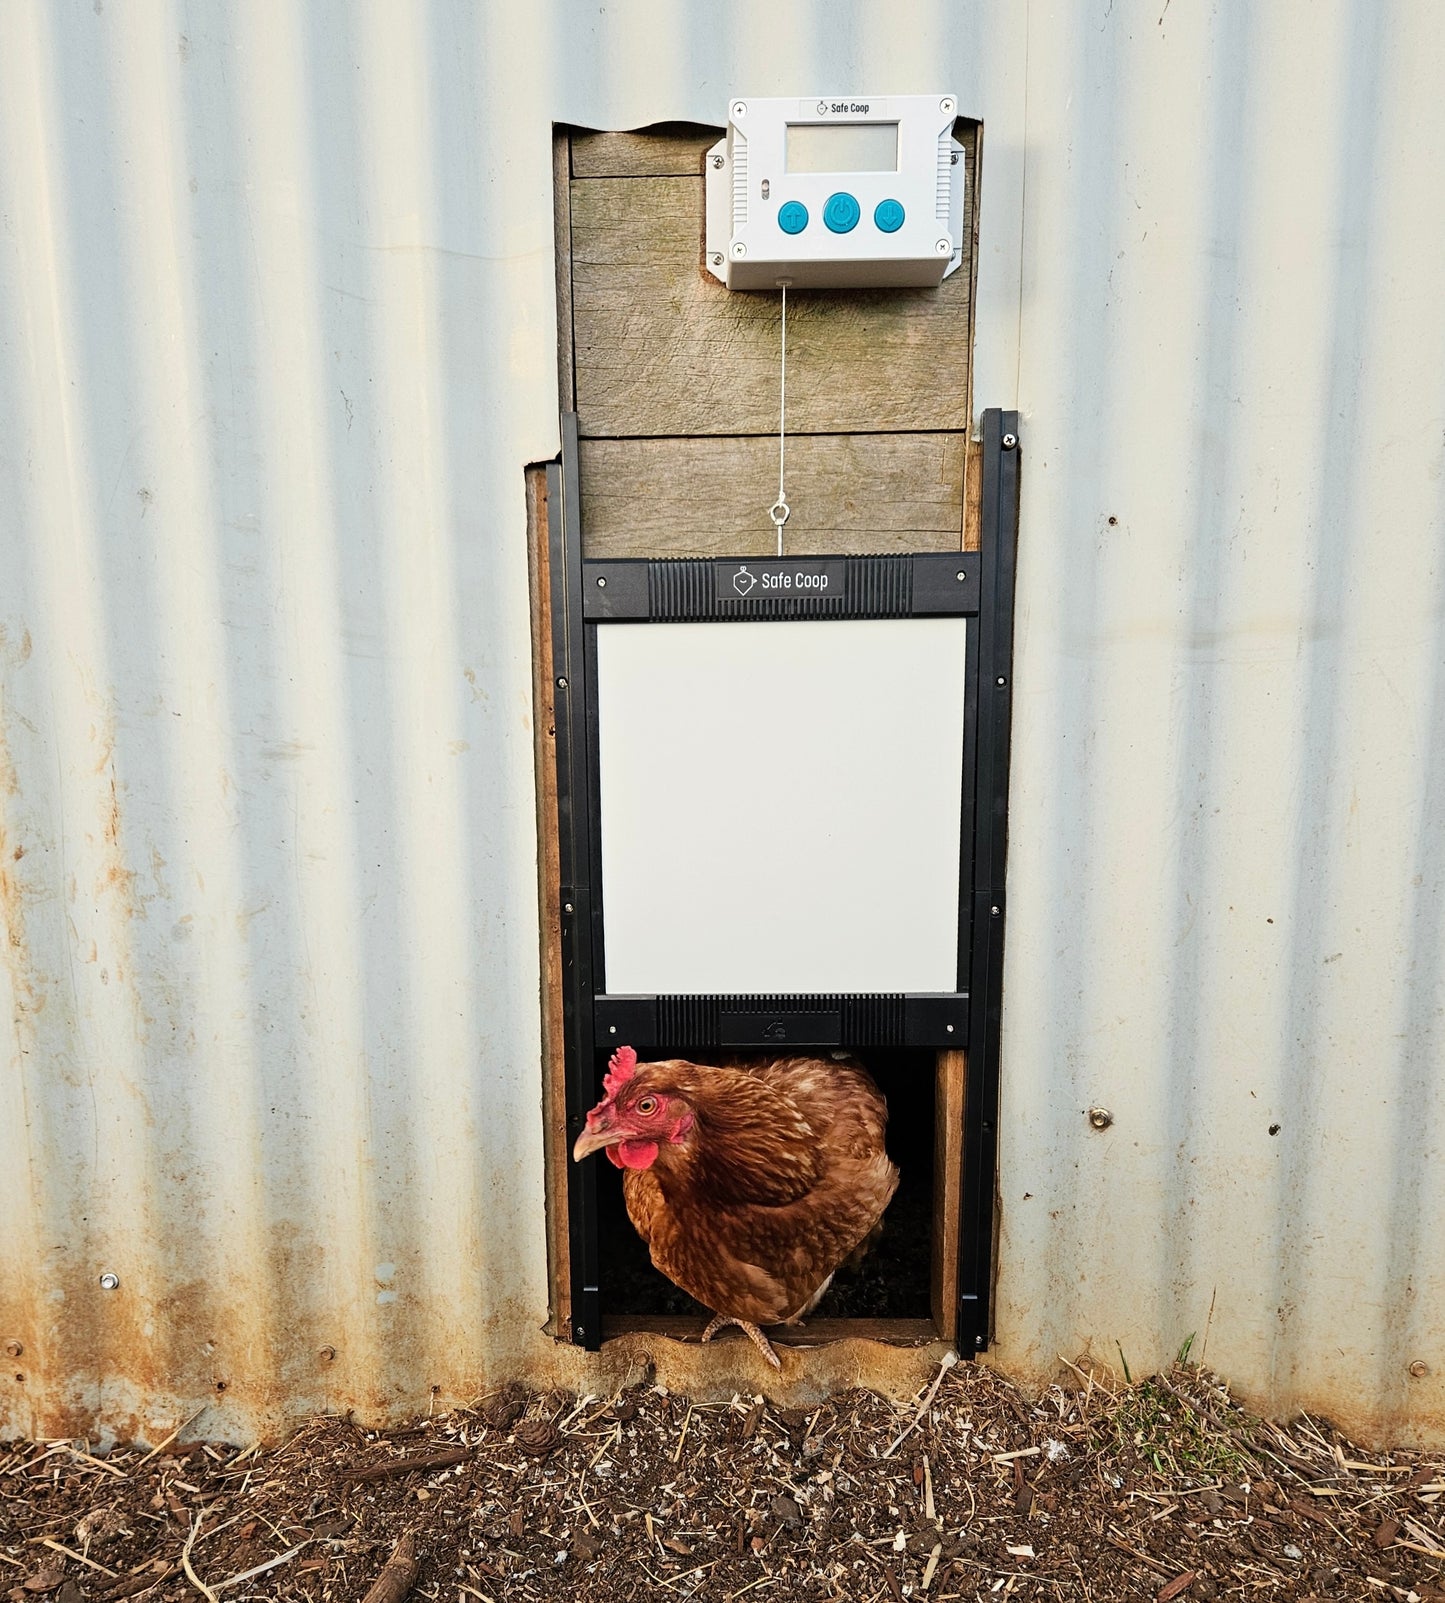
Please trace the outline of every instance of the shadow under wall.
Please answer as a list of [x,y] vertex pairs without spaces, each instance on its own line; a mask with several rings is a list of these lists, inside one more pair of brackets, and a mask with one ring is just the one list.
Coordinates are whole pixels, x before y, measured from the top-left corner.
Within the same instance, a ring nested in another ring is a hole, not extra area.
[[[839,1271],[813,1318],[926,1318],[930,1316],[931,1254],[933,1219],[933,1168],[935,1051],[929,1050],[862,1051],[859,1055],[889,1100],[887,1148],[900,1171],[900,1185],[883,1219],[883,1233],[860,1267]],[[710,1313],[653,1267],[646,1247],[626,1215],[620,1171],[604,1160],[598,1162],[598,1202],[601,1312],[608,1317],[706,1314]],[[655,1058],[685,1054],[658,1049]]]

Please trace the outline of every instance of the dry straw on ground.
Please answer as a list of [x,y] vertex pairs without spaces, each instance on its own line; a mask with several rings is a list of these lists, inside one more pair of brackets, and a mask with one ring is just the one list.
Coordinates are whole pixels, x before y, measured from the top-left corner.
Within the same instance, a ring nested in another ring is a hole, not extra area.
[[699,1406],[646,1385],[613,1399],[507,1392],[403,1430],[374,1433],[341,1418],[310,1419],[279,1449],[237,1449],[210,1442],[96,1453],[85,1443],[13,1444],[0,1451],[0,1596],[63,1603],[92,1599],[295,1599],[395,1603],[406,1596],[457,1603],[534,1599],[858,1600],[932,1599],[1203,1600],[1227,1597],[1445,1601],[1445,1458],[1360,1451],[1322,1421],[1302,1418],[1282,1427],[1246,1416],[1216,1379],[1195,1366],[1131,1385],[1081,1363],[1037,1401],[983,1367],[958,1364],[905,1407],[855,1391],[805,1413],[747,1398]]

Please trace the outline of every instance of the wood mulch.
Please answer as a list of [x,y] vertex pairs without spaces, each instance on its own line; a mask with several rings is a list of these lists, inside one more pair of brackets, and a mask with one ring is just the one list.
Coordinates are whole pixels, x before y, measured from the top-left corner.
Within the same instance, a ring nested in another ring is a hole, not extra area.
[[1037,1400],[980,1365],[945,1367],[909,1406],[858,1390],[802,1412],[747,1397],[699,1405],[648,1384],[610,1399],[507,1390],[401,1430],[370,1431],[344,1418],[308,1419],[281,1447],[237,1449],[214,1442],[94,1451],[83,1442],[11,1444],[0,1450],[0,1595],[15,1600],[331,1599],[395,1603],[408,1596],[458,1603],[529,1599],[855,1600],[859,1603],[992,1598],[1205,1600],[1241,1596],[1443,1603],[1445,1584],[1445,1455],[1363,1452],[1323,1421],[1302,1417],[1282,1427],[1247,1416],[1216,1377],[1194,1366],[1132,1385],[1079,1366]]

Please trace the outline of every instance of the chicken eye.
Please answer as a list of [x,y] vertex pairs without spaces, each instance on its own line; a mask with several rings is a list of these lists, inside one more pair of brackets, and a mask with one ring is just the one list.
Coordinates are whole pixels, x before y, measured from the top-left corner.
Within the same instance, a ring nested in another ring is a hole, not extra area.
[[653,1115],[658,1109],[658,1101],[656,1097],[649,1095],[639,1099],[636,1105],[636,1112],[644,1117]]

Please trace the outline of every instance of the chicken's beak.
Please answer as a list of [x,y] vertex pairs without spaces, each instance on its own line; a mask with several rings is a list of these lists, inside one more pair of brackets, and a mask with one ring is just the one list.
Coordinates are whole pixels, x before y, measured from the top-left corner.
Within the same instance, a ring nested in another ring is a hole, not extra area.
[[620,1129],[594,1128],[589,1127],[578,1137],[573,1149],[573,1161],[580,1161],[587,1156],[610,1146],[618,1144],[626,1139],[626,1133]]

